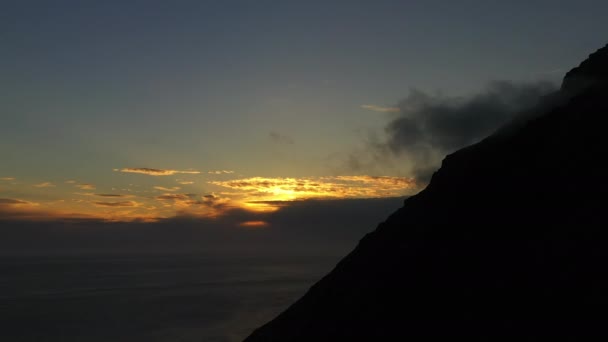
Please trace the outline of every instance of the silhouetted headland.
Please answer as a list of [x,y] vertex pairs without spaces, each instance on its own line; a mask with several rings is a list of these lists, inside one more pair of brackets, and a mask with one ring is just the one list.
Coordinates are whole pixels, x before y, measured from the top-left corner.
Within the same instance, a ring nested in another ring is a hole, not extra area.
[[405,201],[404,206],[362,239],[357,247],[303,297],[275,319],[255,331],[246,341],[304,341],[397,340],[410,341],[433,340],[444,337],[464,337],[470,340],[534,340],[556,338],[578,340],[608,336],[608,161],[608,45],[595,53],[565,76],[561,89],[537,108],[544,112],[519,122],[515,128],[500,131],[480,142],[447,156],[426,189]]

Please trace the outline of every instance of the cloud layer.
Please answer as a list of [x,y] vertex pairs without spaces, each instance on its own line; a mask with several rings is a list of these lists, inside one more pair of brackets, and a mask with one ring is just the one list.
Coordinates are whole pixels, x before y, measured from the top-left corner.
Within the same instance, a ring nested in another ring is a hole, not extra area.
[[44,182],[37,184],[33,185],[34,187],[41,188],[46,188],[53,187],[57,186],[50,182]]
[[276,200],[287,200],[317,198],[367,198],[401,196],[414,189],[416,185],[412,179],[401,177],[346,176],[338,176],[334,177],[298,178],[272,178],[256,177],[224,181],[212,181],[208,183],[239,191],[245,194],[245,197],[254,198],[262,198]]
[[200,171],[192,170],[176,170],[166,169],[144,168],[123,168],[121,169],[114,169],[114,171],[125,173],[134,173],[147,175],[154,176],[167,176],[177,174],[200,174]]
[[210,170],[212,171],[208,171],[208,174],[222,175],[223,174],[233,174],[234,172],[235,171],[227,170]]
[[17,199],[4,198],[0,198],[0,205],[31,205],[32,203],[30,202]]
[[174,192],[181,189],[180,187],[173,187],[169,188],[161,186],[154,186],[154,189],[167,192]]
[[134,207],[138,205],[139,204],[133,201],[121,201],[119,202],[92,202],[96,205],[104,207]]
[[131,197],[130,195],[118,194],[112,194],[98,193],[93,194],[96,196],[102,197],[119,198]]
[[85,183],[83,184],[76,184],[75,186],[80,189],[83,190],[94,190],[96,189],[95,185],[89,183]]
[[366,143],[365,151],[351,154],[344,163],[353,171],[368,171],[379,166],[393,167],[397,164],[408,168],[408,173],[421,182],[427,182],[444,156],[458,149],[477,142],[489,135],[518,115],[530,111],[542,101],[543,97],[556,89],[554,84],[547,82],[525,83],[515,83],[507,81],[490,82],[481,92],[465,97],[452,97],[440,95],[433,95],[417,90],[412,90],[409,95],[394,108],[387,108],[371,106],[364,107],[373,110],[397,113],[385,127],[385,137],[370,137]]
[[[3,216],[3,206],[0,201],[0,219],[2,226],[0,230],[0,249],[5,253],[14,252],[18,253],[54,251],[64,253],[72,251],[115,252],[157,252],[161,251],[241,253],[245,251],[256,253],[275,253],[282,251],[292,253],[322,253],[327,252],[342,254],[353,248],[362,235],[374,229],[379,222],[402,204],[403,198],[385,198],[379,199],[329,200],[309,200],[283,203],[280,210],[269,212],[256,212],[235,208],[228,209],[228,213],[217,217],[182,215],[150,222],[135,221],[127,222],[110,222],[96,218],[60,219],[31,222],[20,218],[27,213]],[[120,205],[113,209],[108,206],[108,210],[121,210]]]

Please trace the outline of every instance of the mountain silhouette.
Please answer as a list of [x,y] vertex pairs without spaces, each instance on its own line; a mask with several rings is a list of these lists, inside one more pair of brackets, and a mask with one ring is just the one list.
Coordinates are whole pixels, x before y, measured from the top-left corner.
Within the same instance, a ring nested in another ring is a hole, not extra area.
[[608,140],[608,45],[596,52],[566,75],[561,88],[536,109],[543,114],[529,116],[481,141],[447,156],[425,190],[405,201],[404,206],[362,239],[356,248],[300,299],[278,317],[255,331],[245,341],[383,341],[388,340],[419,341],[458,337],[476,341],[568,339],[575,340],[608,337]]

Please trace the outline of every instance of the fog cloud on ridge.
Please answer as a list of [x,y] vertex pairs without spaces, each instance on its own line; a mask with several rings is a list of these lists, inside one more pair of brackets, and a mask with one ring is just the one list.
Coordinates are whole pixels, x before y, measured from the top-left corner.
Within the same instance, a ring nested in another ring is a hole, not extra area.
[[414,88],[396,107],[400,109],[391,115],[382,135],[368,137],[363,151],[350,154],[345,162],[348,168],[355,171],[365,171],[384,166],[391,168],[407,168],[405,172],[421,183],[426,183],[446,155],[466,146],[476,143],[494,132],[517,116],[538,105],[542,98],[557,89],[556,84],[546,81],[526,83],[518,83],[510,81],[492,81],[479,92],[470,96],[456,97],[439,94],[431,94]]

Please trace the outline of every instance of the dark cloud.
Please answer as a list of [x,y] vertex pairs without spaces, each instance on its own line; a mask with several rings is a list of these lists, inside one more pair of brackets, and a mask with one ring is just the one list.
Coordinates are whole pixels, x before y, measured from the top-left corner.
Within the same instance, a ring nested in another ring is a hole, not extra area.
[[[228,204],[230,203],[230,198],[223,198],[219,196],[212,194],[205,195],[198,198],[198,196],[194,194],[182,194],[184,195],[179,195],[174,198],[170,198],[171,199],[189,206],[197,207],[206,207],[220,210],[219,212],[215,212],[215,215],[210,216],[216,216],[230,214],[230,210],[225,210],[227,211],[223,213],[221,209],[228,208]],[[187,213],[187,211],[180,211],[179,213],[183,214]],[[167,195],[170,197],[170,194],[165,194]]]
[[208,206],[212,206],[212,207],[220,205],[226,202],[229,199],[221,198],[221,197],[214,194],[203,195],[201,201],[199,201],[200,203]]
[[376,199],[354,199],[332,200],[304,200],[288,202],[277,211],[262,219],[270,225],[270,229],[275,229],[278,236],[287,241],[298,241],[302,243],[308,242],[312,245],[317,244],[323,245],[323,241],[339,244],[343,241],[352,246],[353,242],[357,241],[367,233],[373,231],[380,222],[385,219],[402,205],[403,198],[380,198]]
[[543,97],[556,89],[555,85],[549,82],[523,83],[515,83],[507,81],[496,81],[490,83],[479,93],[466,97],[452,97],[440,95],[433,95],[417,90],[412,90],[407,98],[398,104],[399,111],[385,128],[386,137],[369,136],[366,151],[351,154],[344,163],[354,171],[368,170],[376,165],[388,165],[398,158],[401,165],[409,165],[411,175],[421,182],[427,182],[444,156],[456,150],[479,141],[489,135],[521,113],[526,113],[539,104]]
[[123,168],[121,169],[114,169],[114,171],[125,173],[132,173],[148,175],[153,176],[167,176],[177,174],[200,174],[200,171],[194,170],[179,170],[167,169],[145,168]]
[[[294,253],[342,255],[352,249],[364,234],[371,231],[386,217],[402,205],[403,198],[386,198],[382,199],[341,200],[314,200],[283,202],[279,209],[273,212],[253,212],[238,208],[227,209],[226,214],[214,217],[191,216],[187,214],[167,219],[160,219],[156,222],[106,222],[96,219],[67,220],[63,219],[35,222],[20,220],[13,216],[3,217],[0,210],[0,250],[4,253],[68,253],[85,251],[90,252],[212,252],[231,254],[245,252],[274,254],[279,253]],[[201,201],[219,202],[220,198],[214,195],[206,195]]]
[[269,134],[270,139],[275,143],[280,144],[286,144],[291,145],[295,143],[293,139],[289,136],[273,131],[272,130]]
[[429,95],[414,89],[407,98],[399,104],[400,115],[387,126],[386,131],[389,136],[388,144],[393,151],[416,150],[431,148],[447,152],[475,142],[489,134],[505,123],[515,115],[537,104],[542,96],[555,89],[552,84],[544,82],[532,84],[517,84],[505,81],[492,82],[483,92],[467,98],[454,98]]

